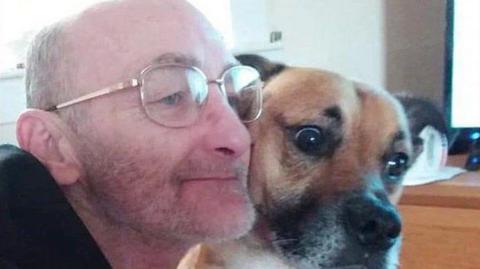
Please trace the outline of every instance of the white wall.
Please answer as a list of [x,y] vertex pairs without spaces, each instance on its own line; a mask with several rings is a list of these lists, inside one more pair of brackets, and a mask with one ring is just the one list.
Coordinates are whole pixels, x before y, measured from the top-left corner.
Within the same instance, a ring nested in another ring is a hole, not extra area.
[[[233,13],[236,28],[240,23],[251,27],[251,31],[255,31],[258,40],[268,40],[269,31],[281,31],[283,35],[282,50],[260,51],[260,54],[294,65],[312,66],[331,70],[375,86],[379,86],[392,91],[409,91],[421,96],[429,97],[441,105],[443,96],[445,1],[435,0],[361,0],[357,1],[347,0],[261,0],[256,2],[252,0],[231,0],[240,5],[250,5],[242,10],[258,8],[266,14],[267,19],[263,21],[256,18],[258,12]],[[236,33],[238,39],[252,36]],[[255,27],[256,23],[265,23],[268,27],[262,25]]]
[[26,106],[25,94],[23,81],[23,77],[18,75],[14,75],[16,76],[5,78],[6,77],[0,78],[0,144],[6,143],[17,144],[16,140],[15,129],[16,127],[15,122],[20,112],[24,110]]
[[235,43],[233,49],[235,51],[242,51],[259,48],[267,44],[269,40],[268,35],[270,31],[267,15],[267,6],[265,0],[231,0],[232,27]]
[[15,122],[11,122],[9,123],[0,123],[0,144],[10,144],[17,145],[17,142],[15,134],[16,126]]
[[284,59],[287,63],[304,66],[313,66],[330,70],[341,73],[346,76],[360,80],[376,86],[385,86],[384,68],[385,64],[385,51],[383,39],[383,1],[377,0],[364,0],[360,1],[342,0],[302,0],[298,1],[286,0],[268,0],[270,22],[272,29],[283,31]]

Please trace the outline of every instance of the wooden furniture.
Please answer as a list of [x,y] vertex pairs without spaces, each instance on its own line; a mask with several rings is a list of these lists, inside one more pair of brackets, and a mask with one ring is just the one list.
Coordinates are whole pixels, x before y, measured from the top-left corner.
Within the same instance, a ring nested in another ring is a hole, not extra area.
[[[424,185],[405,188],[399,206],[403,219],[403,234],[404,238],[401,256],[401,269],[480,269],[480,172],[467,172],[459,175],[450,180]],[[449,165],[463,166],[466,156],[454,156],[449,158]]]

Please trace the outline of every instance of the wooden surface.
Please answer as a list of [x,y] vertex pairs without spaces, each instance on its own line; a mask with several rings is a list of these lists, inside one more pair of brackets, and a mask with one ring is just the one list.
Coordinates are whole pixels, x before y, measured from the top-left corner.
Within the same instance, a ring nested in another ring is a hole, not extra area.
[[404,237],[401,258],[401,269],[480,269],[480,210],[452,208],[448,208],[417,206],[400,206],[404,221],[403,232]]
[[[467,172],[459,175],[450,180],[424,185],[405,188],[399,207],[403,218],[403,245],[401,257],[401,269],[480,269],[480,172]],[[457,156],[449,159],[449,165],[462,166],[466,156]]]
[[[400,203],[403,205],[414,205],[463,208],[480,209],[480,172],[468,172],[460,174],[449,180],[418,186],[405,187]],[[455,155],[448,158],[448,165],[461,167],[464,165],[467,155]]]
[[450,207],[466,208],[475,209],[480,209],[480,173],[476,172],[468,172],[459,175],[450,180],[425,185],[405,187],[400,203],[404,205],[418,205],[427,206]]

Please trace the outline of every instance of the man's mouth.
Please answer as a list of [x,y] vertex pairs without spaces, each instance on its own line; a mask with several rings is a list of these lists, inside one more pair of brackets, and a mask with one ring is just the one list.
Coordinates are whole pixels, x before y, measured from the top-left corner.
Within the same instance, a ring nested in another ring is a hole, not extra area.
[[238,179],[238,177],[234,176],[203,176],[199,177],[195,177],[184,179],[181,181],[185,183],[192,182],[213,181],[237,181]]

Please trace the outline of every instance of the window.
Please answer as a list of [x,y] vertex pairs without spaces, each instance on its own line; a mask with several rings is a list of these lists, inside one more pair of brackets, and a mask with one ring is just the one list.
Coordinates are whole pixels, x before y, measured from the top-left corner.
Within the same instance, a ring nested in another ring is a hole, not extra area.
[[0,61],[0,71],[10,71],[15,68],[18,64],[24,62],[25,50],[33,35],[44,26],[81,10],[87,6],[100,1],[98,0],[71,0],[67,1],[57,0],[44,0],[40,1],[34,0],[17,0],[13,1],[5,0],[0,0],[0,55],[2,55],[2,61]]
[[[44,0],[40,1],[36,0],[0,0],[0,73],[10,72],[16,69],[17,65],[24,62],[25,50],[34,34],[44,26],[52,23],[62,18],[78,12],[88,6],[101,1],[97,0]],[[211,22],[223,35],[228,46],[233,46],[233,39],[230,6],[230,0],[188,0],[195,6],[205,14]]]
[[234,44],[234,36],[232,26],[232,19],[231,6],[230,0],[187,0],[202,12],[209,19],[212,24],[223,36],[226,43],[229,48],[232,48]]

